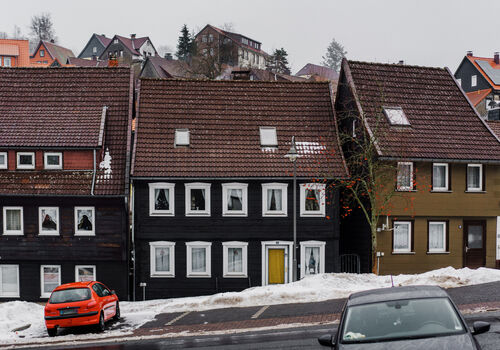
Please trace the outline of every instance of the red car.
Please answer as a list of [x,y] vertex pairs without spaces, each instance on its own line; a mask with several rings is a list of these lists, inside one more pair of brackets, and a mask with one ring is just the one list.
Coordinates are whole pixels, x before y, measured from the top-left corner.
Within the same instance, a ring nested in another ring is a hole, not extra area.
[[111,319],[118,320],[120,316],[119,301],[115,292],[107,288],[104,284],[94,281],[88,282],[78,282],[65,284],[61,285],[54,289],[45,307],[45,320],[47,331],[50,337],[57,335],[57,329],[61,328],[91,325],[96,325],[99,332],[105,329],[105,322]]

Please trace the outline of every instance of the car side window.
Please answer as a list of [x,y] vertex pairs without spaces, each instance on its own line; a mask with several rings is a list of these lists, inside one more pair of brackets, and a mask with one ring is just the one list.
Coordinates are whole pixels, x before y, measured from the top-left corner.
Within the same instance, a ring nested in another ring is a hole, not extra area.
[[102,297],[106,295],[103,293],[103,289],[101,285],[99,284],[94,284],[92,287],[93,289],[99,297]]
[[107,296],[111,295],[111,293],[104,285],[100,284],[99,285],[102,291],[103,295],[103,296]]

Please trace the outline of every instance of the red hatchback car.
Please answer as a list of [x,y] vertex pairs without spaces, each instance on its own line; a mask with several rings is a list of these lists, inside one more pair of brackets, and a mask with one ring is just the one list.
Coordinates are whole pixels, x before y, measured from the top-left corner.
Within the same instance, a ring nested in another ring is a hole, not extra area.
[[104,284],[94,281],[88,282],[78,282],[65,284],[61,285],[54,289],[45,307],[45,320],[47,331],[50,336],[56,336],[58,328],[74,327],[78,326],[93,325],[97,326],[98,331],[103,331],[105,327],[105,322],[112,318],[116,320],[120,317],[119,301],[115,292],[107,288]]

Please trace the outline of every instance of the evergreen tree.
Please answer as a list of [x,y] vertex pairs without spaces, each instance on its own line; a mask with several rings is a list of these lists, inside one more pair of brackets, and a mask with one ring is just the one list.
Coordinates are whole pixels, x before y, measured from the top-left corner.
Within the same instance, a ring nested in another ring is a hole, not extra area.
[[176,55],[179,60],[188,61],[192,54],[193,46],[193,42],[194,42],[192,37],[190,34],[186,24],[184,24],[181,30],[181,34],[178,39],[177,50]]
[[339,72],[342,59],[348,53],[344,49],[344,47],[333,38],[327,49],[326,55],[322,57],[323,59],[322,64],[333,69],[338,72]]
[[289,66],[288,58],[288,54],[284,48],[276,49],[266,62],[266,69],[274,73],[291,75],[291,70]]

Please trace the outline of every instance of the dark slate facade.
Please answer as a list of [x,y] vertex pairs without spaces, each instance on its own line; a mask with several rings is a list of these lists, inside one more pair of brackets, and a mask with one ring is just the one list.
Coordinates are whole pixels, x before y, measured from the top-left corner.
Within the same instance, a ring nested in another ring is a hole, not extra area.
[[[465,57],[462,61],[454,75],[456,79],[460,79],[462,88],[466,93],[479,90],[487,89],[491,88],[491,86],[478,69]],[[471,80],[473,75],[477,75],[477,84],[474,88],[471,84]]]
[[88,58],[86,59],[92,58],[95,56],[96,58],[100,57],[104,50],[107,45],[111,39],[107,38],[103,35],[99,36],[97,34],[93,34],[89,41],[77,58]]

